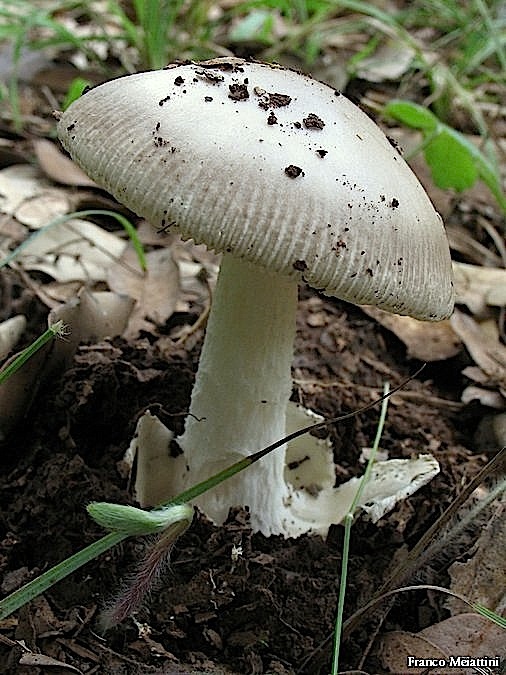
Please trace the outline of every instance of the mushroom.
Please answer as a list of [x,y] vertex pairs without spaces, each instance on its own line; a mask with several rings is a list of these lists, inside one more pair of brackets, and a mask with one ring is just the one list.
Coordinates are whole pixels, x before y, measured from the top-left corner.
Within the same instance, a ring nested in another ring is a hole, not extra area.
[[[280,66],[221,57],[207,62],[177,64],[162,70],[126,76],[98,86],[71,105],[58,121],[58,135],[71,156],[95,182],[111,192],[118,200],[162,230],[172,230],[223,255],[185,430],[177,440],[184,454],[176,461],[169,493],[201,481],[222,468],[284,436],[292,413],[289,405],[298,284],[300,280],[329,295],[357,304],[369,304],[425,320],[439,320],[449,316],[453,306],[452,272],[449,249],[442,221],[413,173],[382,132],[365,113],[333,89],[304,75]],[[326,531],[314,518],[314,507],[306,519],[300,505],[319,496],[302,494],[301,479],[296,486],[287,478],[286,446],[197,500],[199,507],[218,524],[224,521],[231,506],[249,505],[253,528],[267,534],[297,535],[308,530]],[[332,491],[333,474],[325,470],[316,490]]]

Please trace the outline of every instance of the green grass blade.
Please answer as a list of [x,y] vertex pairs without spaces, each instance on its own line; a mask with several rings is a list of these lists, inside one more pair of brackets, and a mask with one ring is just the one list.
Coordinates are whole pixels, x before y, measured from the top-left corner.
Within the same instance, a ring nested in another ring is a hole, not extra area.
[[479,603],[472,603],[472,606],[478,614],[488,619],[504,630],[506,630],[506,617],[501,616],[496,613],[483,605]]
[[374,441],[366,469],[359,485],[348,513],[345,518],[344,523],[345,529],[343,547],[337,612],[335,622],[332,666],[331,675],[338,675],[340,650],[343,625],[344,607],[346,592],[346,586],[352,526],[356,509],[365,488],[370,478],[386,418],[388,403],[389,385],[385,382],[384,391],[384,396]]
[[0,601],[0,620],[4,619],[39,595],[43,593],[55,584],[107,550],[124,540],[128,536],[122,533],[113,532],[106,535],[47,571],[41,575],[29,582]]

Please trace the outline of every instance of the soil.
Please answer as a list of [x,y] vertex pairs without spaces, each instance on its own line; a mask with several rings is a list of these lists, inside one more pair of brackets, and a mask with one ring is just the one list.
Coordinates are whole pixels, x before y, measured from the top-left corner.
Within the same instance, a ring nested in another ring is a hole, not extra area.
[[[170,565],[144,607],[131,619],[105,633],[100,628],[100,613],[131,572],[146,543],[134,538],[80,569],[1,624],[0,645],[1,672],[8,674],[65,673],[73,672],[111,674],[163,673],[316,674],[329,672],[343,538],[343,527],[333,526],[326,541],[309,534],[293,541],[251,533],[245,510],[234,510],[224,527],[216,527],[199,514],[173,549]],[[1,457],[0,568],[4,595],[104,534],[86,515],[85,505],[94,499],[132,503],[132,484],[122,460],[140,413],[148,408],[178,434],[183,428],[202,338],[201,332],[183,347],[167,349],[167,335],[145,335],[133,342],[118,339],[80,348],[70,369],[42,385],[20,430],[4,445]],[[395,567],[400,554],[413,545],[487,459],[473,453],[472,437],[483,410],[460,406],[462,356],[430,365],[392,399],[381,445],[394,457],[409,457],[429,450],[441,464],[441,472],[434,480],[374,526],[360,517],[353,526],[345,612],[346,617],[365,604]],[[298,318],[293,398],[329,418],[356,409],[380,395],[384,380],[396,385],[418,368],[420,362],[408,359],[403,344],[357,308],[302,287]],[[425,590],[399,595],[389,612],[365,617],[353,633],[346,636],[341,653],[341,670],[360,667],[369,672],[383,672],[375,643],[376,631],[395,629],[417,631],[448,616],[443,598]],[[335,451],[338,483],[362,472],[361,449],[372,445],[378,418],[377,407],[329,429]],[[3,306],[30,306],[35,335],[43,324],[45,311],[9,271],[2,278]],[[417,571],[416,581],[448,585],[447,558]],[[196,314],[175,314],[165,328],[195,321]]]

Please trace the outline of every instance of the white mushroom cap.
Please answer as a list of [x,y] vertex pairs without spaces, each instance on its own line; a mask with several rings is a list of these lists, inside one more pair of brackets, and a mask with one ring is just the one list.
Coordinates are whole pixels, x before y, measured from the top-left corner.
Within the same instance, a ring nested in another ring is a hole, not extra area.
[[452,274],[449,250],[442,222],[415,176],[382,132],[360,109],[329,87],[308,77],[280,67],[230,58],[178,65],[159,71],[130,75],[98,86],[71,105],[59,121],[58,132],[63,144],[83,170],[124,204],[160,228],[177,227],[183,237],[303,281],[324,292],[358,304],[372,304],[391,311],[433,321],[447,317],[453,308]]

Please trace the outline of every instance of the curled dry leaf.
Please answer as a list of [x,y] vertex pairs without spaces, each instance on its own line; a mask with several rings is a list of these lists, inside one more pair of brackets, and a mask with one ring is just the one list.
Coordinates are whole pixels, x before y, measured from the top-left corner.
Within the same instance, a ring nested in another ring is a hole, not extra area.
[[[476,378],[480,377],[480,383],[493,387],[497,387],[502,395],[506,398],[506,347],[499,342],[498,338],[485,332],[477,322],[471,317],[456,309],[450,320],[453,328],[464,344],[479,370]],[[472,375],[468,368],[465,374]]]
[[483,314],[487,306],[494,306],[501,307],[506,305],[506,269],[486,267],[455,262],[453,264],[457,303],[466,305],[473,313],[478,315]]
[[87,221],[76,219],[67,222],[61,223],[42,232],[27,243],[18,256],[18,260],[23,267],[28,270],[35,270],[44,272],[60,282],[65,282],[79,280],[88,282],[93,281],[105,281],[108,269],[114,260],[120,257],[127,243],[114,234],[108,232],[96,225]]
[[461,343],[459,338],[453,330],[449,320],[432,323],[421,321],[411,317],[393,314],[372,306],[362,306],[363,311],[393,333],[406,345],[409,357],[429,362],[443,360],[454,356],[461,350]]
[[[461,396],[461,400],[465,405],[473,401],[479,401],[482,405],[499,410],[504,410],[506,407],[506,400],[499,392],[474,385],[470,385],[465,388]],[[471,377],[470,372],[469,374],[470,369],[466,368],[463,372],[464,375]],[[482,371],[477,368],[475,370],[483,375]]]
[[387,39],[371,56],[361,59],[357,68],[357,76],[367,81],[372,82],[397,81],[405,74],[410,67],[416,54],[416,51],[396,36],[391,39]]
[[107,278],[110,289],[121,294],[126,294],[136,301],[125,335],[129,337],[136,337],[141,330],[152,330],[153,323],[161,325],[171,316],[175,309],[179,292],[179,276],[178,267],[173,258],[170,248],[159,249],[148,252],[146,256],[147,264],[147,272],[141,273],[135,251],[129,246],[117,262],[108,268]]
[[9,215],[16,215],[17,210],[24,202],[33,198],[47,191],[54,191],[49,181],[45,180],[37,168],[28,164],[20,164],[10,166],[0,171],[0,211]]
[[35,152],[39,165],[47,176],[56,182],[66,185],[85,187],[97,187],[96,183],[91,179],[67,156],[60,152],[54,143],[46,139],[35,139],[34,144]]
[[26,327],[26,318],[20,314],[0,323],[0,360],[4,360],[12,350],[23,333]]

